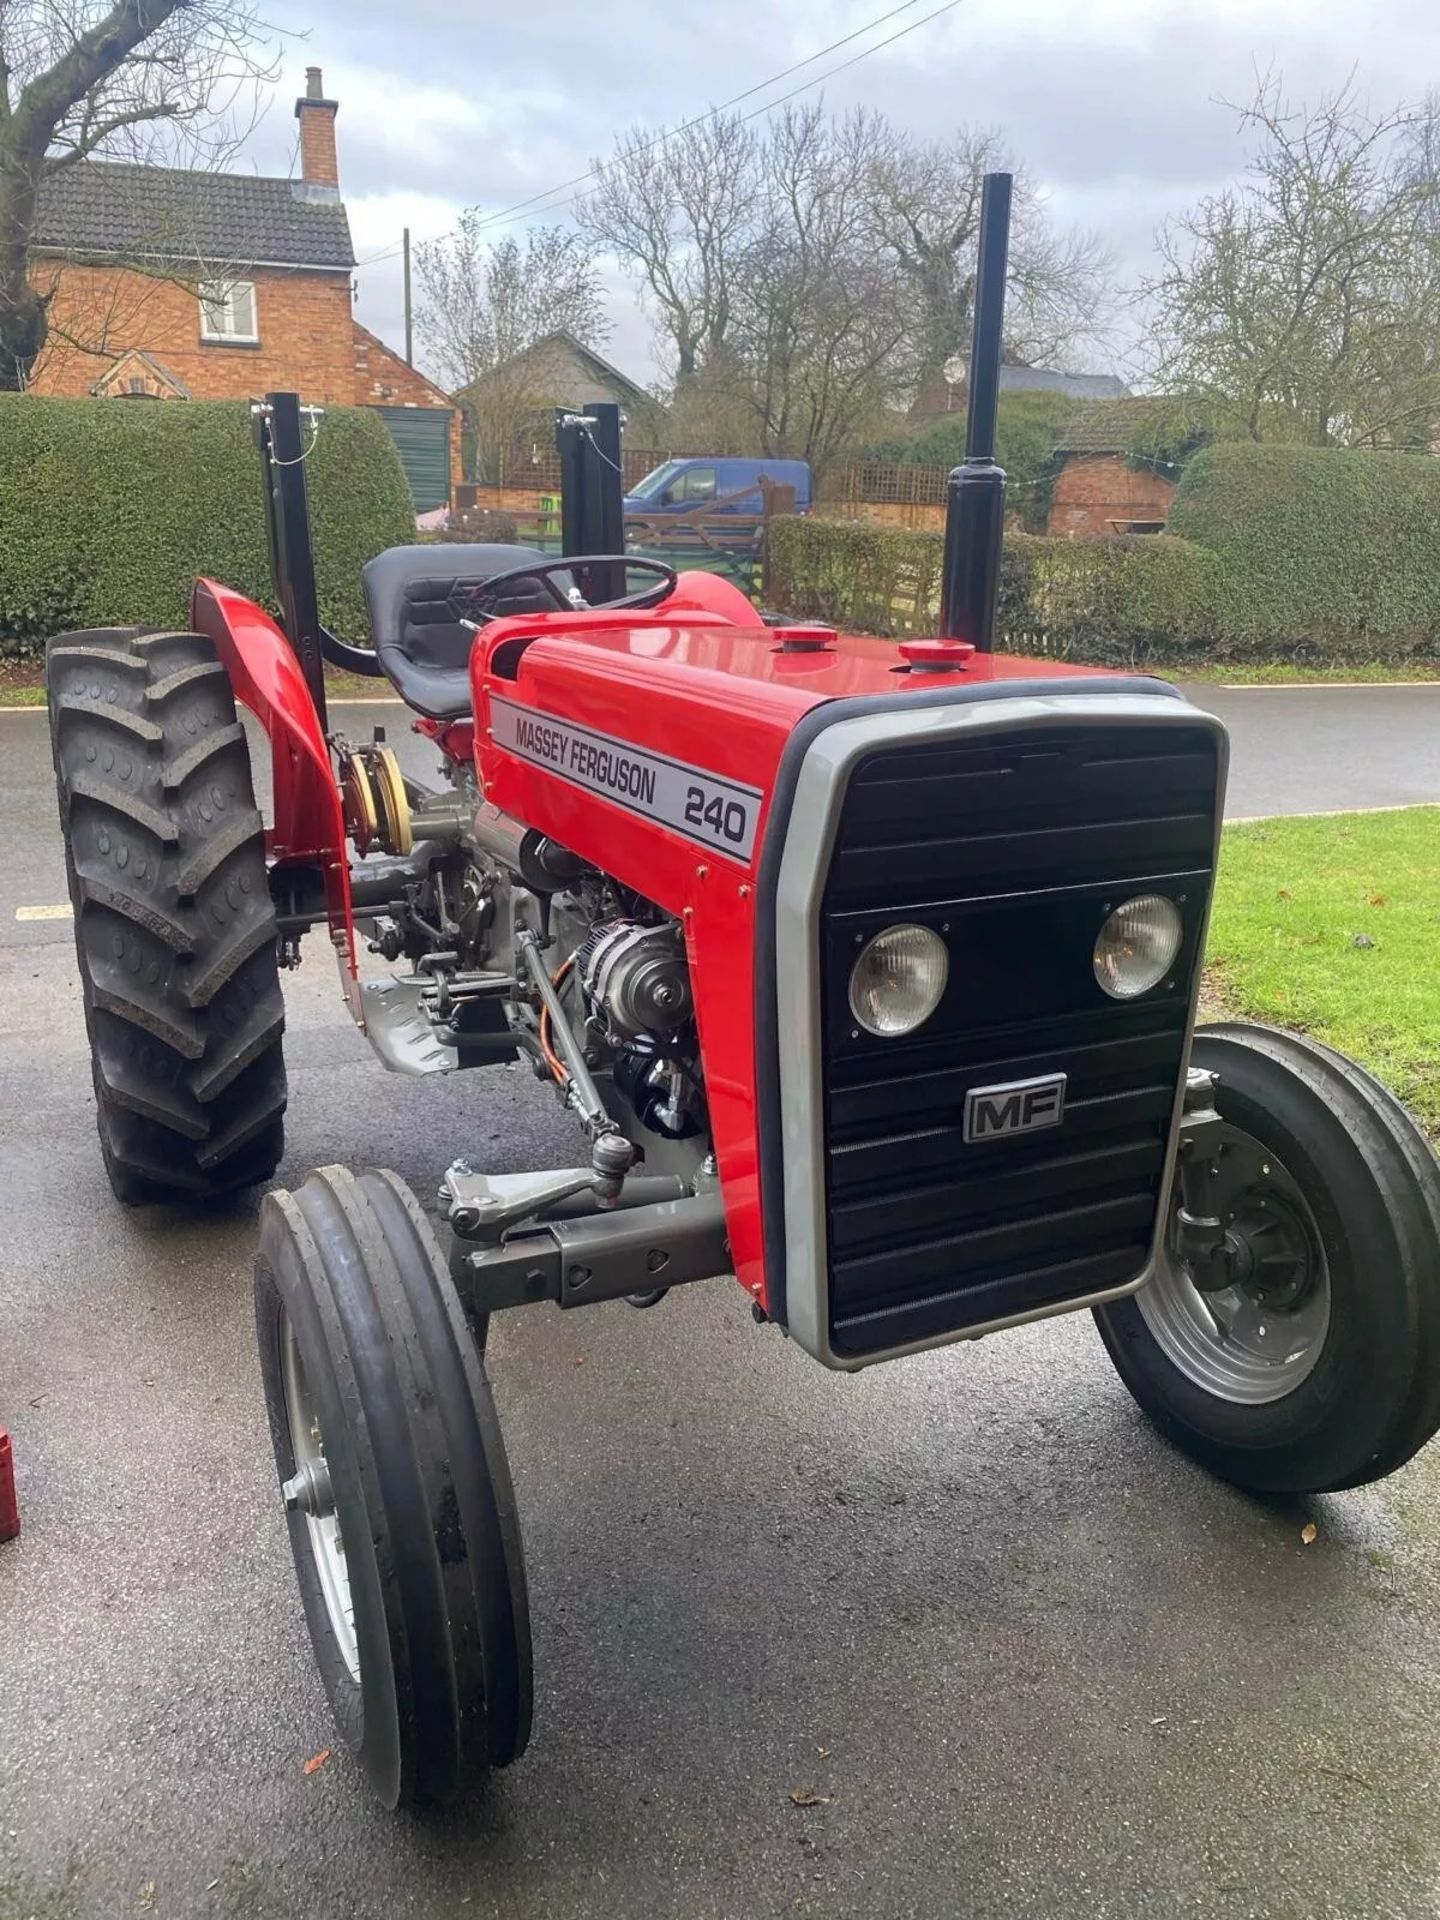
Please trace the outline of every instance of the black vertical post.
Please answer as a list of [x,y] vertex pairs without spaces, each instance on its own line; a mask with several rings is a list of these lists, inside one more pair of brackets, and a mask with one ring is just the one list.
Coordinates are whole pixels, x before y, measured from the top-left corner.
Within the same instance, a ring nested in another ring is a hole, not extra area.
[[[562,482],[562,551],[563,555],[622,554],[625,550],[620,407],[612,402],[587,405],[582,415],[564,411],[557,414],[556,445],[560,458]],[[591,604],[621,596],[625,591],[625,568],[618,562],[613,566],[585,568],[578,583],[585,597]]]
[[979,651],[991,651],[1002,554],[1006,475],[994,460],[1013,176],[1007,173],[986,174],[983,184],[969,384],[965,460],[949,476],[940,624],[943,635],[972,642]]
[[262,457],[272,578],[282,626],[295,653],[315,705],[323,732],[328,728],[317,592],[305,472],[306,442],[298,396],[292,392],[270,393],[253,416],[256,440]]

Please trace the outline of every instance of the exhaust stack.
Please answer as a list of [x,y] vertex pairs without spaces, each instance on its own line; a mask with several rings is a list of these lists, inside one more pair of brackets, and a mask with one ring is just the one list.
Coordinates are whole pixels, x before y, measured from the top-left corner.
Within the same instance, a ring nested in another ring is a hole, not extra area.
[[986,174],[983,184],[969,381],[965,461],[949,474],[940,622],[941,635],[973,643],[978,651],[992,652],[995,609],[1001,566],[1006,476],[994,459],[1013,176],[1003,172]]

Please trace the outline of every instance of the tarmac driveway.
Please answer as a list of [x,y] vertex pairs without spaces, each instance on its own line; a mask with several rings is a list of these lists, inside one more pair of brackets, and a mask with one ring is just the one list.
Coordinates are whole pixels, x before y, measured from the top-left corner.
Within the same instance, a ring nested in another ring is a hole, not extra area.
[[[1440,1909],[1440,1449],[1377,1489],[1300,1504],[1253,1502],[1204,1477],[1144,1426],[1085,1320],[1067,1319],[849,1378],[829,1375],[751,1319],[733,1285],[685,1289],[654,1311],[537,1309],[498,1324],[490,1364],[517,1482],[534,1605],[538,1705],[531,1752],[474,1808],[422,1825],[378,1815],[343,1756],[303,1769],[333,1738],[300,1618],[265,1434],[249,1314],[253,1207],[196,1219],[114,1206],[98,1161],[69,925],[14,914],[64,897],[42,716],[0,716],[0,803],[8,854],[0,878],[0,1418],[15,1434],[26,1533],[0,1552],[0,1920],[390,1916],[1060,1916],[1434,1916]],[[325,1160],[391,1164],[425,1195],[456,1150],[497,1169],[552,1163],[573,1150],[569,1130],[532,1080],[502,1069],[427,1086],[383,1075],[347,1021],[318,942],[291,993],[288,1183]],[[1204,694],[1236,727],[1234,811],[1439,797],[1436,688],[1424,695]]]

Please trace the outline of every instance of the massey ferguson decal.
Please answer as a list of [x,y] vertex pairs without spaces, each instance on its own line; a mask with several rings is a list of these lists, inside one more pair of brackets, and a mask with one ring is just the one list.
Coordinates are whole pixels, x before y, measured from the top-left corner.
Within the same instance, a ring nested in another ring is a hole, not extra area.
[[762,791],[724,779],[716,774],[492,696],[490,704],[492,737],[497,745],[569,781],[661,823],[710,848],[746,861],[752,855]]

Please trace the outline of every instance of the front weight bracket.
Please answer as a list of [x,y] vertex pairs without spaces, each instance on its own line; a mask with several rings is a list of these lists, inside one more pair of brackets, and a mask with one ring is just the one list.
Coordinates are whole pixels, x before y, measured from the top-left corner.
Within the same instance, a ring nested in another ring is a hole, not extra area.
[[479,1315],[544,1299],[569,1308],[722,1276],[732,1271],[723,1206],[718,1192],[572,1217],[555,1219],[506,1237],[500,1244],[479,1247],[456,1236],[450,1249],[450,1274],[468,1314]]

